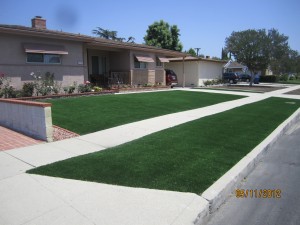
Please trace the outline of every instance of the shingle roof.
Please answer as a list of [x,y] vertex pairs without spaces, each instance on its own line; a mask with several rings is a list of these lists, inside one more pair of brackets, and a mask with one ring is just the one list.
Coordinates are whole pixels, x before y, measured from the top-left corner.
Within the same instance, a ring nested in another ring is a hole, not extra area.
[[225,68],[244,68],[245,66],[235,61],[230,62],[229,65]]
[[46,29],[41,29],[28,27],[24,26],[14,25],[8,25],[0,24],[0,33],[4,33],[34,36],[43,37],[59,39],[69,40],[82,42],[88,44],[88,46],[98,46],[111,47],[123,49],[130,49],[140,51],[146,51],[158,53],[166,55],[166,56],[181,57],[187,56],[187,54],[185,53],[160,48],[141,44],[130,43],[111,40],[79,34],[70,33],[61,31],[57,31]]
[[[196,57],[190,56],[186,56],[188,57],[185,57],[184,61],[200,61],[215,62],[224,64],[228,61],[215,59],[207,58]],[[183,59],[181,58],[172,58],[171,57],[170,62],[176,62],[183,61]]]

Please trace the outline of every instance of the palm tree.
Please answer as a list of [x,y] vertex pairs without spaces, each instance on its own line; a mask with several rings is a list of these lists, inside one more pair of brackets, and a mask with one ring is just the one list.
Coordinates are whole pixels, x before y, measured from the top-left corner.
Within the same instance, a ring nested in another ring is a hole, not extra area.
[[[122,42],[126,40],[126,38],[120,37],[117,36],[117,31],[113,31],[106,29],[100,28],[102,27],[97,27],[97,29],[95,29],[91,32],[102,38],[111,40],[118,41]],[[131,36],[127,39],[127,42],[134,43],[135,38]]]
[[111,31],[109,31],[109,30],[98,27],[96,28],[98,29],[94,29],[92,32],[100,37],[104,38],[105,39],[110,39],[111,35]]
[[130,43],[135,43],[135,38],[131,36],[129,38],[128,36],[127,42]]

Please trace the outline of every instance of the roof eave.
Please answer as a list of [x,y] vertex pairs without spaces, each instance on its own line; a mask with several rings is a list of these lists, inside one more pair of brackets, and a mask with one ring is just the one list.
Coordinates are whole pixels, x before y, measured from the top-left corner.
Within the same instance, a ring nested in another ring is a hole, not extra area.
[[23,27],[16,28],[0,26],[0,31],[1,33],[14,34],[24,35],[28,36],[43,37],[59,39],[77,41],[84,42],[88,42],[93,41],[93,38],[88,36],[77,34],[79,35],[74,34],[56,31],[53,31],[45,29],[21,28]]
[[103,40],[99,40],[99,38],[96,38],[92,43],[88,43],[87,46],[94,47],[98,47],[96,46],[103,47],[115,47],[115,48],[131,50],[138,51],[144,51],[156,53],[161,54],[165,56],[174,57],[184,57],[188,56],[188,54],[176,51],[165,49],[139,44],[126,43],[122,42],[114,41]]

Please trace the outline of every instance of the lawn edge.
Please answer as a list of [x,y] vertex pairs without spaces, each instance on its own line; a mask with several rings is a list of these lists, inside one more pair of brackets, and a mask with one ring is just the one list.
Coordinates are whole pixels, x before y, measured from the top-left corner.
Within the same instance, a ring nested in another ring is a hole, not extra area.
[[300,120],[300,107],[287,119],[282,123],[266,138],[249,153],[244,157],[234,166],[213,184],[207,189],[203,192],[201,196],[209,202],[209,214],[202,213],[201,211],[195,221],[195,225],[199,225],[207,221],[210,215],[218,209],[226,200],[230,195],[234,194],[234,191],[242,180],[249,175],[259,162],[274,145],[277,141],[279,137],[283,136],[288,129],[294,124]]

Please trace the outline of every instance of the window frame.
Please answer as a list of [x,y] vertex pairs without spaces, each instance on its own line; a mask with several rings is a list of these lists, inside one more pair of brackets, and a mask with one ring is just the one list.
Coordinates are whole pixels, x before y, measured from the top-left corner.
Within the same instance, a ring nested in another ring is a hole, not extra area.
[[163,61],[162,63],[159,58],[156,56],[156,67],[160,67],[160,68],[164,67]]
[[[60,54],[56,54],[42,53],[26,53],[26,63],[44,64],[49,65],[58,65],[62,64],[62,58]],[[42,56],[43,61],[29,61],[28,59],[29,55],[37,55]],[[53,56],[58,58],[59,60],[59,62],[51,62],[51,55],[53,58]]]
[[147,69],[148,65],[148,63],[146,62],[141,62],[136,59],[136,57],[134,57],[134,68],[137,69]]

